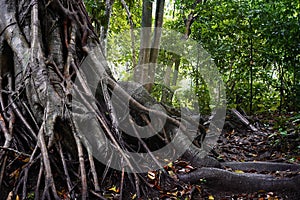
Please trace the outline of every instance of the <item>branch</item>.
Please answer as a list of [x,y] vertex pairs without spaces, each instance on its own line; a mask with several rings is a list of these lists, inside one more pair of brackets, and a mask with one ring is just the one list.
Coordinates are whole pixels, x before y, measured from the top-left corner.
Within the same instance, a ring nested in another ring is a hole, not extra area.
[[28,154],[23,152],[18,151],[14,149],[0,146],[0,150],[1,149],[13,152],[20,155],[27,157],[28,157],[32,156]]
[[190,34],[191,34],[191,28],[192,24],[194,21],[198,16],[199,15],[194,16],[194,12],[192,12],[189,14],[187,19],[184,19],[185,25],[186,26],[185,29],[185,33],[183,37],[183,39],[187,40],[188,39]]
[[45,121],[42,125],[38,134],[38,137],[41,151],[43,159],[43,161],[45,169],[45,188],[44,193],[48,191],[48,187],[51,187],[52,191],[53,194],[55,199],[57,200],[61,199],[57,196],[56,186],[55,188],[54,180],[52,174],[48,152],[44,137],[45,137],[44,134]]

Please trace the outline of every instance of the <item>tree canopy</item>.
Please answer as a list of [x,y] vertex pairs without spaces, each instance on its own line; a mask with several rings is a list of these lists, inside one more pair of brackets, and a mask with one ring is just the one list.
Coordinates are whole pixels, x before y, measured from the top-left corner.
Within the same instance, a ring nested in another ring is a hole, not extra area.
[[[211,54],[225,82],[228,105],[232,107],[240,106],[249,113],[257,112],[264,113],[279,111],[299,111],[299,64],[299,8],[299,2],[295,0],[257,1],[250,0],[234,1],[221,1],[217,0],[209,1],[187,1],[177,0],[166,2],[163,28],[175,30],[184,34],[188,37],[197,41]],[[131,14],[130,20],[121,2],[115,1],[112,7],[112,14],[109,34],[113,37],[114,34],[130,29],[132,23],[132,28],[139,28],[141,24],[141,10],[136,8],[143,5],[141,1],[125,2]],[[199,94],[202,111],[209,110],[207,101],[208,101],[205,83],[199,77],[198,71],[190,69],[184,62],[180,62],[178,68],[181,75],[188,76],[193,82],[193,91]],[[171,55],[160,51],[159,62],[166,66],[172,66],[173,60]],[[118,56],[119,63],[133,65],[132,61],[128,59],[128,52]],[[99,9],[103,8],[90,1],[86,1],[88,10]],[[103,20],[102,16],[97,16],[99,21]],[[92,19],[97,17],[91,12]],[[164,73],[167,69],[160,69]]]

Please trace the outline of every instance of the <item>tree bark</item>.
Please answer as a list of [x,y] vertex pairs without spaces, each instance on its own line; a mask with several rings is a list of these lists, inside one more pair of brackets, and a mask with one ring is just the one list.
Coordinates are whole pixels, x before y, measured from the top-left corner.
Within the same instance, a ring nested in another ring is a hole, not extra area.
[[149,75],[149,82],[146,86],[147,91],[151,92],[152,90],[153,84],[155,80],[155,76],[158,58],[160,43],[161,36],[162,30],[163,18],[164,12],[164,8],[165,0],[158,0],[157,3],[156,8],[155,21],[154,34],[151,49],[149,63],[150,63],[149,68],[148,77]]
[[155,24],[153,34],[153,39],[152,36],[152,2],[149,0],[144,0],[143,2],[142,25],[139,58],[138,66],[135,67],[134,76],[134,81],[138,82],[144,85],[144,86],[148,92],[151,92],[153,84],[155,79],[155,75],[159,50],[162,29],[164,10],[164,6],[165,0],[158,0],[156,3],[155,20]]
[[149,69],[150,51],[151,34],[152,20],[152,1],[150,0],[145,0],[143,1],[142,20],[142,25],[141,36],[140,47],[138,65],[135,67],[134,72],[134,81],[143,84],[143,85],[149,81],[148,74]]

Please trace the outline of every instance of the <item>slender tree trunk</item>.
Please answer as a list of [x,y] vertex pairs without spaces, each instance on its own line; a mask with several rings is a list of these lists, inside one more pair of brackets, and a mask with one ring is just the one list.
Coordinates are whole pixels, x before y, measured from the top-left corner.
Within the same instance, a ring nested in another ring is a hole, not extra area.
[[296,106],[296,110],[300,111],[300,68],[299,61],[297,62],[298,61],[294,62],[294,80],[295,96],[295,103],[294,105]]
[[164,84],[161,86],[163,87],[162,90],[161,102],[162,102],[168,105],[172,105],[172,99],[168,98],[170,97],[170,93],[172,93],[171,89],[170,88],[171,77],[172,69],[170,66],[167,66],[164,77]]
[[150,63],[149,68],[148,74],[149,76],[149,81],[150,83],[146,85],[146,87],[147,91],[151,92],[153,84],[155,80],[155,75],[157,64],[159,51],[160,41],[162,30],[163,18],[164,12],[164,8],[165,0],[159,0],[157,1],[156,10],[155,21],[154,34],[151,49],[149,63]]
[[[249,63],[250,71],[250,106],[249,111],[250,109],[250,115],[252,114],[253,110],[253,97],[254,99],[253,94],[253,39],[251,35],[249,39],[250,45],[249,61],[250,59]],[[252,31],[252,24],[251,19],[249,20],[250,28]]]
[[283,106],[284,96],[284,67],[282,66],[282,62],[281,65],[279,65],[280,82],[280,100],[279,111],[279,115],[281,114]]
[[170,87],[172,86],[176,86],[177,85],[178,73],[180,62],[180,58],[177,58],[176,55],[174,55],[172,56],[174,61],[173,65],[174,67],[172,81],[171,80],[172,68],[168,66],[165,72],[164,79],[164,85],[162,89],[162,93],[161,100],[162,102],[167,104],[168,105],[172,105],[172,101],[174,93]]
[[155,77],[156,68],[160,42],[162,28],[164,11],[164,6],[165,0],[158,0],[156,4],[155,19],[155,24],[153,34],[153,39],[152,36],[152,2],[149,0],[144,0],[143,3],[142,26],[140,47],[139,58],[138,66],[135,67],[134,76],[134,80],[144,85],[144,86],[148,92],[151,92]]
[[176,86],[177,84],[179,70],[180,62],[180,58],[176,58],[175,60],[174,69],[174,73],[172,83],[173,86]]
[[102,42],[102,46],[105,56],[106,54],[106,49],[107,43],[106,45],[107,40],[107,36],[109,31],[111,15],[112,13],[112,8],[114,1],[115,0],[105,0],[105,15],[104,19],[105,23],[102,25],[100,33],[100,41]]
[[138,65],[135,67],[134,72],[134,81],[135,81],[142,84],[148,83],[149,81],[148,73],[149,69],[150,51],[151,34],[152,20],[152,1],[150,0],[144,0],[143,2],[142,21],[141,40],[140,45],[139,58]]

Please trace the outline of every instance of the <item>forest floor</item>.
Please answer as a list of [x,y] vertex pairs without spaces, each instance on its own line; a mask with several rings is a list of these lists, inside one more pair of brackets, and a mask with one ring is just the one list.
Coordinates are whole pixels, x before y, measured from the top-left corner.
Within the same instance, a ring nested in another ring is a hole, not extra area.
[[[256,115],[249,120],[252,125],[256,127],[259,131],[252,131],[250,127],[245,125],[232,115],[228,115],[222,132],[218,139],[217,144],[214,148],[214,152],[209,155],[222,163],[227,162],[243,162],[260,161],[282,163],[300,164],[300,115],[296,113],[290,113],[285,115],[280,115],[276,114],[270,115]],[[148,181],[148,186],[152,185],[151,196],[141,199],[170,200],[188,199],[197,200],[243,200],[247,199],[264,200],[277,200],[288,199],[296,200],[300,199],[299,194],[290,194],[280,193],[276,191],[265,191],[261,190],[251,193],[236,193],[217,190],[207,187],[205,179],[201,179],[195,184],[182,184],[168,189],[163,187],[162,178],[157,172],[149,172],[145,175]],[[176,174],[187,174],[193,171],[197,170],[198,166],[193,166],[189,160],[178,159],[177,161],[171,163],[163,168],[172,176],[176,177]],[[300,174],[300,171],[274,171],[268,170],[259,173],[271,175],[277,178],[286,177],[293,177]],[[118,189],[112,186],[106,191],[105,197],[109,199],[118,199]],[[245,171],[239,170],[234,170],[230,168],[224,168],[228,171],[239,173],[258,173],[254,170]],[[137,199],[135,195],[131,194],[131,199]]]
[[[211,156],[222,163],[227,162],[238,162],[261,161],[284,163],[300,164],[300,114],[292,113],[284,115],[257,115],[248,121],[259,130],[253,132],[250,127],[245,125],[231,115],[227,116],[225,125]],[[183,184],[168,188],[164,187],[162,182],[163,176],[156,171],[150,172],[144,176],[147,180],[148,184],[151,188],[148,193],[153,195],[145,199],[186,200],[190,199],[201,200],[237,200],[252,199],[263,200],[300,199],[296,194],[292,196],[274,191],[265,191],[261,190],[253,193],[237,193],[215,190],[207,186],[205,179],[201,179],[195,184]],[[194,166],[188,161],[180,159],[164,167],[171,177],[175,177],[179,174],[187,174],[200,167]],[[120,176],[117,174],[111,176],[115,181],[110,181],[105,184],[105,188],[103,192],[104,197],[108,199],[119,199],[120,195]],[[300,174],[299,171],[268,171],[259,172],[265,174],[269,174],[278,178],[285,177],[293,177]],[[14,165],[9,168],[9,175],[19,171],[28,160],[24,161],[14,162]],[[64,187],[64,181],[61,180],[61,185],[56,185],[60,192],[61,199],[69,199]],[[259,173],[254,170],[247,171],[235,170],[230,168],[224,168],[228,171],[239,173]],[[126,199],[137,199],[135,194],[129,193]],[[33,194],[35,185],[33,181],[28,194]],[[29,182],[39,174],[29,177]],[[0,199],[6,199],[6,196],[0,195]],[[17,175],[11,175],[11,179],[19,176]],[[55,177],[60,173],[54,172]],[[90,199],[96,197],[91,194]],[[28,196],[27,199],[34,199]],[[128,180],[124,180],[125,185]],[[126,193],[125,187],[123,192]]]
[[[233,161],[243,162],[252,161],[283,162],[284,163],[300,164],[300,135],[299,131],[300,127],[300,123],[299,114],[294,113],[290,113],[285,115],[280,115],[276,114],[272,115],[258,115],[253,118],[253,125],[260,131],[254,132],[248,127],[239,123],[232,123],[235,120],[229,119],[225,120],[231,123],[226,123],[225,124],[223,131],[219,138],[218,143],[214,149],[220,156],[213,156],[220,161],[228,162]],[[205,183],[199,186],[199,193],[191,199],[220,199],[224,200],[235,199],[256,199],[261,200],[265,199],[269,200],[286,199],[300,199],[300,197],[298,196],[289,197],[284,194],[280,194],[275,191],[258,191],[254,193],[232,194],[232,193],[216,191],[206,188]],[[279,177],[290,177],[300,173],[287,171],[283,172],[274,171],[272,172],[264,172]],[[236,170],[235,173],[243,173],[245,172]],[[254,171],[250,171],[250,173],[257,173]],[[226,170],[231,170],[230,168]]]

